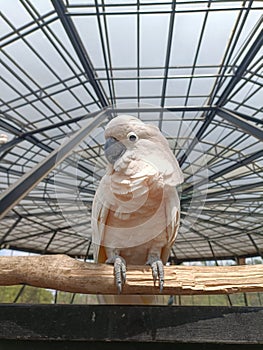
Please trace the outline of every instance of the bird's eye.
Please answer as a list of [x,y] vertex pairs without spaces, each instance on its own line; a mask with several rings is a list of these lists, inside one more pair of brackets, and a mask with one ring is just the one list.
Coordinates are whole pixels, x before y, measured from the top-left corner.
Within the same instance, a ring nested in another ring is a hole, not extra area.
[[138,140],[138,136],[133,132],[129,132],[127,136],[128,140],[132,142],[136,142]]

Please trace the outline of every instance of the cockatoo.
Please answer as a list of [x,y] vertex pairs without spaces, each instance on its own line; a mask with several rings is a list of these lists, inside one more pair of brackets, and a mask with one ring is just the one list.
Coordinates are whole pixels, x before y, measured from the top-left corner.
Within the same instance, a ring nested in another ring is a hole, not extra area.
[[158,280],[160,292],[164,284],[164,272],[163,265],[167,262],[171,248],[176,238],[179,226],[180,206],[176,186],[183,182],[183,175],[177,161],[169,147],[168,142],[157,127],[143,122],[134,116],[120,115],[111,120],[105,128],[105,155],[108,162],[106,173],[101,180],[95,195],[92,208],[92,230],[95,262],[113,264],[117,289],[120,294],[126,279],[126,265],[140,265],[147,264],[151,266],[154,283]]

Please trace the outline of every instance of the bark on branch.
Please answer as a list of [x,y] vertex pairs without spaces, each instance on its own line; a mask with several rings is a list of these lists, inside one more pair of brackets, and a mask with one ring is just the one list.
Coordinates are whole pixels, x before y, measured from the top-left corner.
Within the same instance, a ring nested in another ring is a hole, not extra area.
[[[76,260],[65,255],[45,255],[39,256],[0,257],[0,285],[4,286],[22,284],[70,292],[92,294],[116,294],[116,289],[114,281],[113,270],[112,266],[101,264],[86,263]],[[246,265],[244,266],[215,266],[211,267],[201,266],[171,266],[165,267],[165,283],[163,293],[168,295],[175,294],[187,295],[202,294],[222,294],[242,292],[263,292],[263,265]],[[150,267],[146,266],[127,266],[127,280],[123,290],[123,294],[138,294],[147,295],[159,293],[158,287],[154,287]]]

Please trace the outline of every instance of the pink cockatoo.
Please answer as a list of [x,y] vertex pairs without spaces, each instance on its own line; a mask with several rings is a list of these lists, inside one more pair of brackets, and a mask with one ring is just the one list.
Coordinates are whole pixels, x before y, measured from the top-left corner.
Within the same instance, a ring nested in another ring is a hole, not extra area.
[[95,262],[113,264],[117,289],[120,294],[126,279],[126,265],[138,265],[147,264],[151,266],[154,282],[159,279],[159,287],[161,292],[164,282],[164,272],[163,265],[167,262],[171,248],[176,238],[178,232],[180,216],[180,205],[176,187],[183,182],[183,174],[174,155],[170,149],[167,141],[156,126],[145,123],[133,116],[125,115],[120,115],[110,121],[107,126],[105,132],[106,141],[104,151],[108,162],[106,173],[100,181],[93,203],[92,212],[92,230]]

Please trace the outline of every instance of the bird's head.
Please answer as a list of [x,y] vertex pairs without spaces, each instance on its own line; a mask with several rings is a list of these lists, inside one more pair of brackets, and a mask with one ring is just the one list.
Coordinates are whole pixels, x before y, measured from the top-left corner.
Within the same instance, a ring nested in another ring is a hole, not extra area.
[[118,169],[128,170],[129,174],[133,174],[133,176],[144,168],[144,172],[161,174],[170,184],[176,185],[183,182],[183,175],[176,159],[170,148],[166,139],[155,125],[147,124],[133,116],[125,115],[120,115],[110,121],[107,126],[105,132],[105,136],[106,140],[104,149],[106,158],[115,170]]
[[152,125],[147,125],[137,118],[133,116],[127,115],[120,115],[113,119],[109,122],[106,128],[105,133],[106,142],[104,147],[105,155],[109,163],[114,164],[118,159],[124,155],[126,151],[131,151],[136,149],[141,144],[142,140],[148,140],[160,131],[158,128]]

